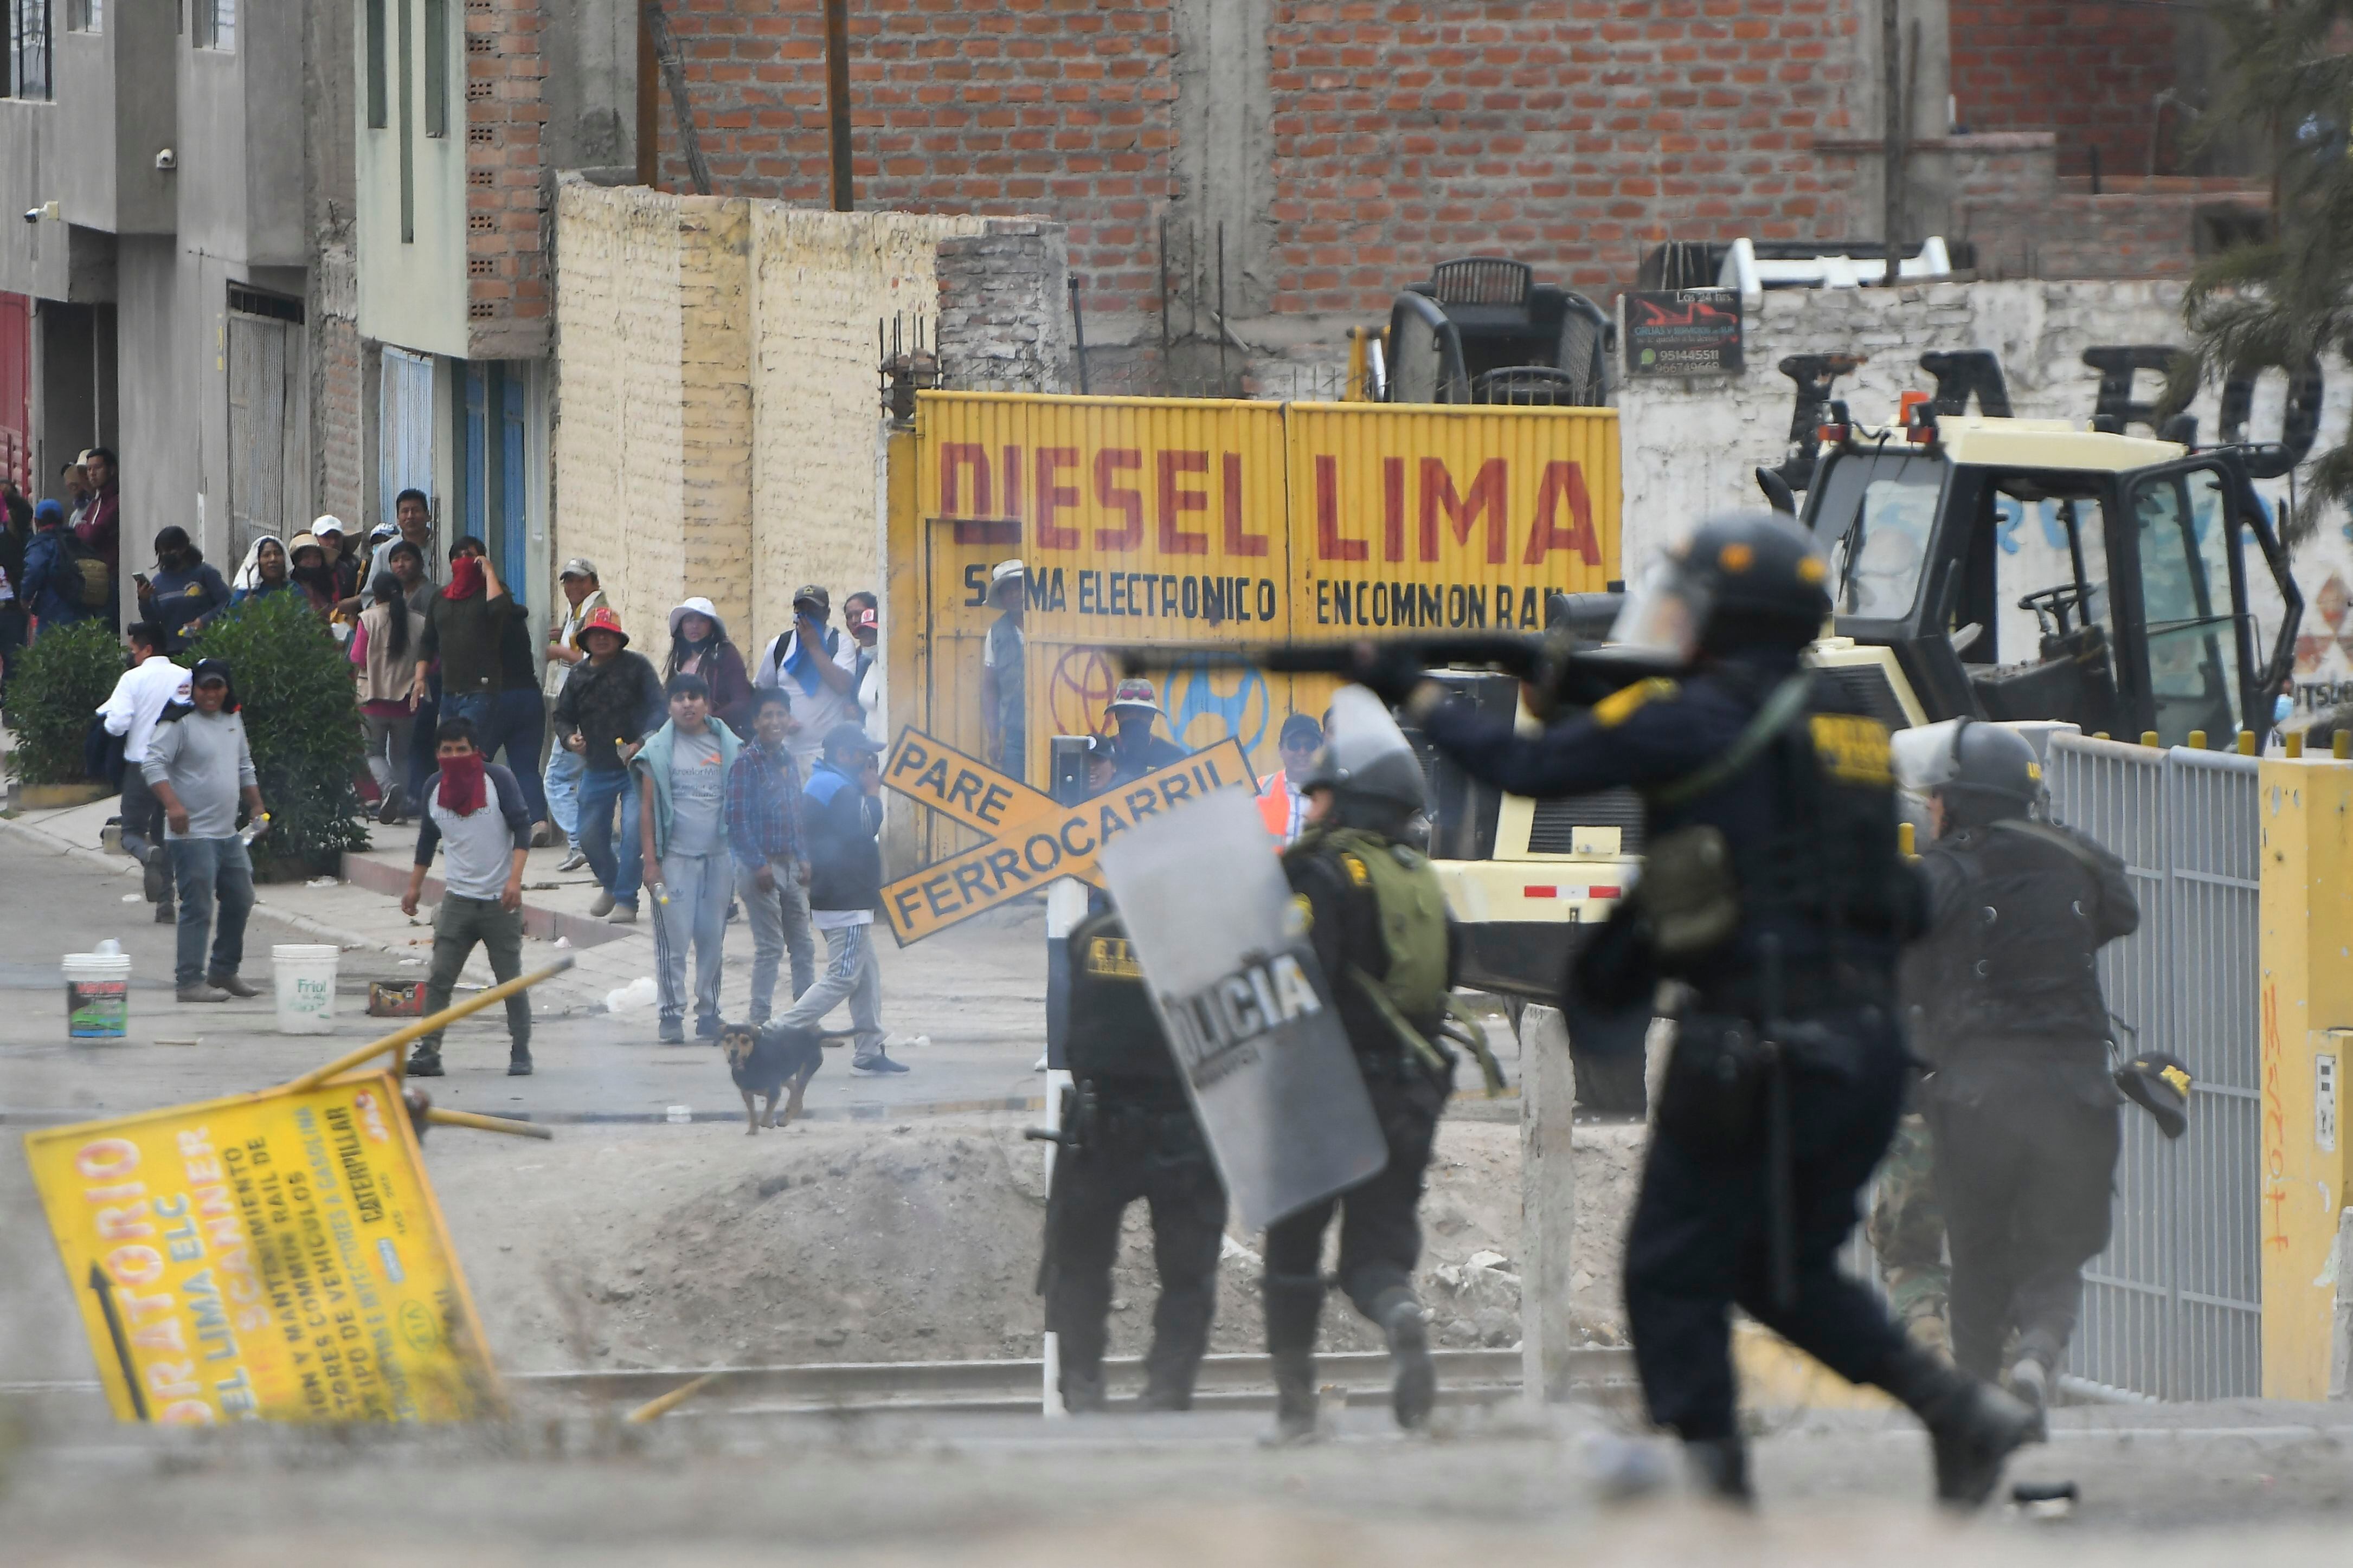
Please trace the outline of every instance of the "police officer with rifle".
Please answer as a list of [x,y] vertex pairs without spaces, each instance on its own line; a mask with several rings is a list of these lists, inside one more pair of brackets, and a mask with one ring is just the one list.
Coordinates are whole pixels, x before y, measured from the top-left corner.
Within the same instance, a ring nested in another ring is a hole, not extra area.
[[[1954,1358],[1964,1373],[2002,1380],[2040,1418],[2078,1317],[2084,1265],[2105,1247],[2110,1232],[2110,1194],[2121,1141],[2117,1085],[2109,1073],[2109,1019],[2094,965],[2098,948],[2137,929],[2140,911],[2120,859],[2083,834],[2037,817],[2043,792],[2037,759],[2026,739],[2000,726],[1958,719],[1905,732],[1894,742],[1896,771],[1905,786],[1926,795],[1933,840],[1919,860],[1929,895],[1929,931],[1906,961],[1913,1045],[1930,1065],[1922,1089],[1936,1195],[1952,1259],[1948,1296]],[[2017,1347],[2004,1368],[2005,1346],[2014,1331]]]
[[[1422,1243],[1418,1214],[1440,1112],[1451,1089],[1455,1054],[1447,1043],[1456,949],[1442,888],[1427,858],[1408,842],[1424,824],[1425,785],[1418,760],[1391,716],[1366,693],[1344,689],[1335,700],[1328,739],[1303,788],[1310,801],[1304,831],[1282,855],[1283,870],[1308,922],[1308,933],[1355,1055],[1388,1151],[1387,1163],[1367,1180],[1276,1221],[1266,1232],[1263,1295],[1268,1346],[1276,1382],[1278,1437],[1299,1441],[1315,1435],[1317,1416],[1314,1353],[1326,1283],[1321,1269],[1324,1233],[1337,1212],[1341,1219],[1336,1281],[1358,1310],[1382,1329],[1392,1358],[1394,1416],[1408,1430],[1425,1425],[1436,1395],[1428,1314],[1413,1287]],[[1475,1046],[1493,1084],[1493,1067],[1474,1032],[1458,1037]]]
[[1060,1393],[1071,1414],[1102,1411],[1106,1398],[1102,1369],[1113,1263],[1126,1205],[1141,1197],[1149,1206],[1160,1286],[1141,1408],[1166,1411],[1187,1410],[1213,1317],[1228,1201],[1117,911],[1104,909],[1083,921],[1071,931],[1068,1053],[1073,1077],[1049,1197],[1046,1245],[1038,1288],[1046,1299],[1046,1328],[1058,1335]]
[[1569,995],[1572,1029],[1649,1019],[1658,981],[1679,981],[1684,1000],[1627,1249],[1625,1290],[1637,1363],[1653,1420],[1681,1436],[1695,1479],[1719,1498],[1746,1502],[1751,1491],[1736,1409],[1728,1316],[1735,1304],[1851,1381],[1882,1386],[1919,1415],[1932,1436],[1938,1497],[1952,1505],[1981,1504],[2034,1421],[2025,1405],[1913,1345],[1872,1295],[1840,1272],[1834,1257],[1857,1218],[1857,1194],[1887,1147],[1904,1098],[1906,1065],[1894,984],[1900,944],[1922,925],[1922,885],[1899,856],[1886,730],[1808,675],[1800,658],[1830,608],[1825,561],[1791,519],[1756,513],[1705,521],[1628,601],[1613,640],[1656,670],[1532,737],[1453,705],[1409,649],[1359,644],[1351,674],[1419,722],[1431,743],[1476,778],[1510,793],[1547,798],[1631,784],[1645,795],[1648,857],[1640,887],[1579,957]]

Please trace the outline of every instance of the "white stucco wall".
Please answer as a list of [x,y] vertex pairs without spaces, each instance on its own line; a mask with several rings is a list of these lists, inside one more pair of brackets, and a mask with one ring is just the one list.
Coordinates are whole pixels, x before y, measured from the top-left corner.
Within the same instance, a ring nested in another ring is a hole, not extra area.
[[[2089,424],[2099,378],[2081,357],[2090,346],[2186,343],[2178,282],[2018,281],[1936,285],[1901,289],[1768,291],[1746,322],[1746,373],[1736,377],[1628,378],[1620,389],[1624,486],[1624,569],[1630,581],[1661,546],[1711,512],[1762,506],[1752,469],[1783,459],[1796,385],[1776,367],[1789,353],[1847,352],[1869,356],[1868,363],[1833,388],[1861,422],[1891,420],[1901,391],[1935,387],[1917,362],[1926,351],[1986,349],[2000,356],[2015,415]],[[2345,605],[2353,578],[2353,524],[2342,507],[2328,507],[2316,533],[2295,555],[2294,574],[2306,600],[2297,675],[2300,706],[2334,702],[2341,683],[2353,697],[2353,631]],[[2327,391],[2316,454],[2353,435],[2353,365],[2326,362]],[[2268,649],[2280,622],[2280,601],[2252,550],[2248,566],[2259,649]],[[2274,373],[2259,381],[2248,435],[2258,440],[2278,437],[2285,381]],[[2219,438],[2214,394],[2210,388],[2194,406],[2201,440]],[[2256,484],[2275,510],[2291,497],[2291,479]],[[2145,372],[2134,395],[2153,399],[2155,376]],[[2005,623],[2005,658],[2018,646]]]

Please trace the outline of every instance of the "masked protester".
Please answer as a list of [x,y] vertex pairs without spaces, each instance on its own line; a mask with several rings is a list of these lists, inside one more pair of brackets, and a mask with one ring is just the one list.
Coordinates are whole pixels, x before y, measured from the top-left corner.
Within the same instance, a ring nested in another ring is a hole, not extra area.
[[1611,640],[1655,672],[1535,736],[1471,710],[1399,654],[1366,648],[1364,678],[1413,716],[1432,744],[1484,784],[1542,799],[1630,785],[1643,793],[1647,859],[1640,889],[1580,952],[1567,1005],[1588,1038],[1641,1040],[1662,979],[1681,982],[1683,1003],[1626,1252],[1625,1300],[1651,1418],[1681,1436],[1695,1483],[1727,1502],[1751,1497],[1729,1351],[1734,1305],[1851,1381],[1883,1387],[1919,1415],[1932,1436],[1939,1499],[1974,1508],[1989,1496],[2008,1454],[2032,1433],[2032,1411],[1912,1343],[1875,1298],[1840,1271],[1835,1258],[1855,1221],[1857,1195],[1888,1146],[1905,1094],[1908,1061],[1895,1006],[1899,944],[1922,925],[1922,887],[1900,856],[1886,730],[1806,671],[1800,658],[1830,609],[1827,563],[1806,533],[1779,514],[1745,514],[1703,522],[1629,598]]
[[[521,787],[511,770],[487,762],[470,721],[446,718],[435,734],[438,769],[427,781],[411,878],[400,908],[414,917],[437,846],[447,844],[443,898],[435,915],[432,966],[426,984],[428,1015],[446,1009],[467,959],[478,942],[485,949],[495,980],[503,983],[521,974],[522,885],[531,824]],[[529,993],[518,992],[505,1000],[511,1043],[508,1076],[531,1075],[531,1013]],[[419,1040],[406,1070],[412,1077],[443,1076],[438,1032]]]
[[185,530],[175,525],[160,529],[153,540],[157,568],[153,577],[142,583],[139,591],[145,619],[164,633],[166,654],[179,655],[217,612],[228,606],[233,596],[216,569],[207,563]]
[[2079,1315],[2083,1268],[2108,1241],[2121,1100],[2109,1071],[2110,1024],[2094,964],[2098,948],[2137,929],[2140,914],[2121,860],[2084,835],[2035,817],[2043,793],[2036,757],[2027,740],[2003,727],[1962,719],[1903,733],[1894,752],[1900,778],[1926,796],[1934,840],[1920,857],[1930,900],[1930,928],[1907,963],[1906,985],[1915,1048],[1930,1063],[1922,1089],[1936,1196],[1951,1256],[1950,1311],[1953,1356],[1964,1372],[2002,1380],[2040,1418]]

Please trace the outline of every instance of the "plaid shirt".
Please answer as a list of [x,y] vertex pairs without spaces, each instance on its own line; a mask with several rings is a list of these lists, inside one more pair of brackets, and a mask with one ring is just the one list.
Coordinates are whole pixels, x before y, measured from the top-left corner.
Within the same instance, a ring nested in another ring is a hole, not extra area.
[[725,783],[724,816],[730,851],[740,864],[749,870],[773,860],[793,861],[803,858],[798,801],[802,788],[790,751],[781,748],[772,754],[755,741],[747,742],[730,769]]

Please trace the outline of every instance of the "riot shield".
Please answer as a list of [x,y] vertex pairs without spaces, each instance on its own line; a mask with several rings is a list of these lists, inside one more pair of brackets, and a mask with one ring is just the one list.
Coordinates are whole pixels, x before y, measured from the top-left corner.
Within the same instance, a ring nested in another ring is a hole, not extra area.
[[1384,1167],[1388,1152],[1355,1058],[1254,801],[1242,790],[1219,790],[1141,825],[1104,847],[1100,861],[1232,1202],[1247,1229],[1259,1230],[1302,1207],[1360,1183]]

